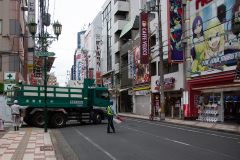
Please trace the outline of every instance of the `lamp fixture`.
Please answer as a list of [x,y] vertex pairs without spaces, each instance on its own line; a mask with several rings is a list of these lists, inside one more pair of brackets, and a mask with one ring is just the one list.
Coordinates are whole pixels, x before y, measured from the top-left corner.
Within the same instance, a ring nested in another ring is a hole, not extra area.
[[30,34],[32,35],[32,37],[33,39],[35,35],[37,30],[37,25],[34,21],[33,19],[28,25]]
[[61,33],[62,29],[62,25],[57,21],[57,22],[53,24],[54,33],[57,37],[57,41],[58,39],[58,37]]

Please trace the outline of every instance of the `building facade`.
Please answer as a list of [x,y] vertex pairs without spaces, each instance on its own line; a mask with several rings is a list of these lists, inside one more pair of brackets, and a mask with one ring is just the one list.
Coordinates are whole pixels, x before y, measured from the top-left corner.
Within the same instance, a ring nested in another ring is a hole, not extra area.
[[[188,50],[192,52],[187,54],[191,57],[191,61],[187,61],[186,65],[191,69],[191,74],[188,75],[186,81],[186,90],[188,93],[189,100],[188,104],[184,109],[184,117],[190,118],[193,117],[203,121],[208,121],[212,122],[221,121],[221,122],[236,121],[237,115],[240,111],[239,105],[240,91],[239,83],[234,78],[236,71],[237,62],[239,51],[239,40],[238,36],[239,32],[237,26],[239,23],[237,16],[240,11],[239,9],[240,1],[228,0],[212,0],[207,3],[205,1],[201,1],[192,0],[191,2],[187,2],[188,12],[186,18],[189,20],[188,27],[192,29],[188,31],[189,38],[191,39],[188,43]],[[197,105],[201,95],[204,99],[204,104],[200,109]]]
[[[26,2],[27,1],[9,0],[5,0],[0,2],[0,58],[0,82],[2,92],[4,87],[3,85],[3,81],[6,80],[3,73],[8,74],[14,74],[14,81],[11,83],[27,82],[27,57],[28,39],[23,36],[27,37],[27,33],[26,29],[28,8]],[[4,83],[7,84],[8,82]]]

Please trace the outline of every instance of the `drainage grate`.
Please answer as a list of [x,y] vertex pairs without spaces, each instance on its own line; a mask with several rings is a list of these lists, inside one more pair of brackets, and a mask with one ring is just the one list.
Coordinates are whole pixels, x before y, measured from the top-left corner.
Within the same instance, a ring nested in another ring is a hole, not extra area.
[[40,149],[40,151],[53,151],[53,147],[51,146],[41,146]]

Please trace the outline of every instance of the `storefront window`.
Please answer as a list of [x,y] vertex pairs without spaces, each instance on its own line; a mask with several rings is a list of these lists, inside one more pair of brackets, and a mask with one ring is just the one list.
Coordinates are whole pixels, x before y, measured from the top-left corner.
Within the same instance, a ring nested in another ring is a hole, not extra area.
[[240,113],[240,91],[227,91],[229,92],[224,92],[224,121],[229,122],[227,121],[235,122],[237,119],[237,113]]

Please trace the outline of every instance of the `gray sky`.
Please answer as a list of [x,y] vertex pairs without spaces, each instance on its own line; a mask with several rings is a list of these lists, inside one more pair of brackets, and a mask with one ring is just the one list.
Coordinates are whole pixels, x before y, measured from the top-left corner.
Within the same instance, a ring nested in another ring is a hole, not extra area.
[[[77,46],[77,32],[80,32],[83,28],[84,24],[86,24],[85,30],[86,28],[87,30],[88,24],[92,22],[99,11],[101,11],[101,8],[105,1],[106,0],[68,0],[70,1],[62,0],[49,0],[49,12],[51,15],[51,19],[56,21],[58,20],[62,25],[62,32],[59,37],[58,41],[53,42],[53,43],[50,47],[49,51],[56,53],[55,57],[57,57],[52,65],[56,68],[52,68],[50,72],[55,72],[55,76],[57,77],[57,82],[60,83],[60,86],[65,86],[66,79],[67,75],[67,70],[70,71],[73,64],[73,58],[74,52]],[[52,30],[52,26],[48,26],[48,32],[54,34]],[[55,13],[53,13],[54,9],[54,2],[55,4]]]

